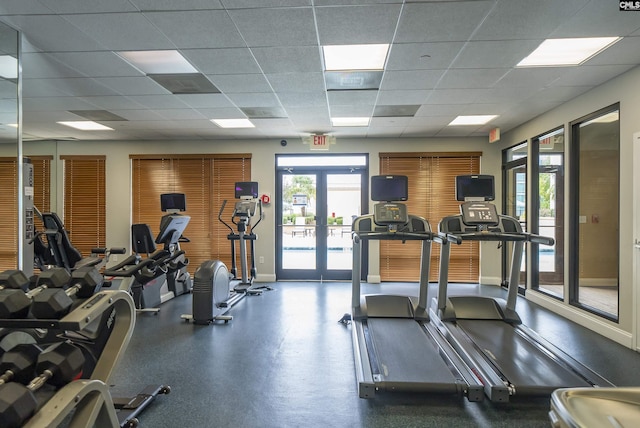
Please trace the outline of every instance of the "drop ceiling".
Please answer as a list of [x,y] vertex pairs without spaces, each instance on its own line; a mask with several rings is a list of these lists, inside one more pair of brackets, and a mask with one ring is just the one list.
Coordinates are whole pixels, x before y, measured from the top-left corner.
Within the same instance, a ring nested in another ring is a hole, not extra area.
[[[474,1],[314,0],[25,0],[0,2],[0,20],[23,32],[23,140],[209,140],[295,138],[321,132],[341,138],[377,138],[486,136],[491,128],[498,127],[504,132],[582,94],[640,64],[640,11],[620,11],[618,2],[599,0],[478,0]],[[321,45],[391,44],[378,89],[340,90],[339,80],[325,79]],[[115,54],[119,51],[176,49],[215,87],[219,92],[174,94]],[[618,43],[578,67],[518,68],[514,66],[547,38],[622,36]],[[90,116],[115,130],[88,132],[65,127],[56,122],[80,120]],[[447,127],[457,115],[499,115],[489,125]],[[368,127],[332,127],[330,117],[371,116]],[[250,118],[256,128],[222,129],[210,121],[214,119]]]

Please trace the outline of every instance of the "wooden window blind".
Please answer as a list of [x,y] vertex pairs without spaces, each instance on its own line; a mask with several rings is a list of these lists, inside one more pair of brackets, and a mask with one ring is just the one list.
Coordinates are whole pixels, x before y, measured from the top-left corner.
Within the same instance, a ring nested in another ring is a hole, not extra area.
[[186,197],[186,212],[191,218],[184,234],[191,242],[180,244],[190,261],[189,270],[193,273],[203,261],[211,259],[221,259],[230,269],[230,244],[227,238],[229,230],[220,223],[217,218],[223,199],[228,201],[224,214],[225,221],[230,222],[234,201],[234,183],[240,181],[250,181],[251,161],[251,154],[210,154],[206,155],[131,155],[132,163],[132,193],[133,197],[132,214],[133,223],[146,223],[157,234],[161,216],[165,214],[160,210],[160,194],[165,193],[184,193]]
[[[0,270],[14,269],[18,266],[17,259],[18,235],[17,231],[18,221],[18,213],[17,190],[18,182],[17,175],[18,171],[16,158],[0,158],[0,188],[2,188],[2,196],[3,202],[0,206],[0,217],[7,220],[0,223]],[[33,165],[34,183],[34,205],[41,210],[50,210],[50,164],[53,156],[29,156]],[[36,217],[36,226],[40,231],[42,226]]]
[[[459,214],[459,203],[455,199],[455,175],[478,174],[481,152],[466,152],[464,153],[380,153],[380,174],[388,174],[407,175],[409,180],[409,198],[407,202],[408,212],[426,218],[435,232],[442,217]],[[380,241],[380,273],[382,281],[415,281],[419,280],[420,258],[420,242],[408,242],[404,244],[394,241]],[[459,246],[455,244],[452,248],[449,270],[449,281],[470,282],[479,282],[479,246],[477,242],[466,242]],[[429,281],[437,281],[439,270],[439,244],[432,244]]]
[[15,269],[17,266],[18,232],[17,234],[18,220],[18,212],[17,193],[18,181],[17,158],[0,158],[0,185],[2,189],[2,202],[0,205],[0,216],[4,219],[0,224],[0,270]]
[[65,155],[60,157],[64,164],[64,223],[72,243],[81,253],[85,257],[89,255],[92,248],[97,247],[104,247],[106,243],[106,234],[105,169],[106,157],[101,155],[95,156],[71,156]]

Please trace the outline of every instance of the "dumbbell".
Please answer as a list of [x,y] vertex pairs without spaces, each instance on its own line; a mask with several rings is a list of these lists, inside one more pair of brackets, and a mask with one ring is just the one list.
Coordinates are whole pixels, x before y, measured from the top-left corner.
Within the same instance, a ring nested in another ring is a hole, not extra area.
[[44,290],[50,287],[59,288],[69,283],[71,276],[64,268],[55,268],[49,270],[43,271],[37,279],[37,286],[33,289],[25,293],[22,287],[14,288],[13,287],[21,284],[22,279],[16,274],[9,280],[4,283],[7,288],[0,290],[0,319],[7,319],[26,318],[33,298]]
[[36,372],[41,373],[26,386],[16,382],[11,382],[0,386],[0,426],[7,428],[19,427],[34,414],[38,407],[38,402],[34,393],[47,383],[56,387],[61,387],[72,381],[81,374],[85,360],[82,352],[79,348],[68,342],[60,342],[48,348],[39,355],[36,365]]
[[0,272],[0,290],[5,289],[22,289],[26,291],[30,283],[29,278],[20,270],[13,269]]
[[71,275],[70,287],[66,289],[59,287],[51,287],[42,291],[32,298],[31,309],[31,313],[35,318],[42,319],[60,319],[70,312],[73,305],[72,297],[85,298],[90,297],[101,288],[103,281],[103,277],[95,266],[86,266],[74,270]]
[[31,343],[28,344],[24,343],[15,346],[4,353],[0,362],[0,372],[3,372],[0,376],[0,385],[10,381],[22,383],[27,383],[33,376],[38,358],[42,351],[38,345]]

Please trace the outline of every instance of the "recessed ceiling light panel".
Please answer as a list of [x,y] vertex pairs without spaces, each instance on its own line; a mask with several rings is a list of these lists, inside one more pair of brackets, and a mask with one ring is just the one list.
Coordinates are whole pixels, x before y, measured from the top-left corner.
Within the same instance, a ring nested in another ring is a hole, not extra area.
[[96,122],[90,121],[60,121],[56,123],[77,129],[82,130],[92,131],[103,130],[114,130],[111,128],[103,125]]
[[610,46],[622,38],[619,37],[601,37],[597,38],[577,38],[547,39],[536,49],[532,53],[517,64],[517,67],[533,67],[556,66],[573,66],[581,64]]
[[468,116],[459,116],[449,123],[448,126],[473,125],[484,125],[492,120],[498,116],[496,115],[470,115]]
[[198,72],[177,50],[155,50],[153,51],[125,51],[115,52],[122,58],[141,71],[146,74],[169,74],[196,73]]
[[326,71],[355,70],[383,70],[389,48],[389,44],[363,44],[361,45],[331,45],[323,46],[323,51]]
[[365,127],[369,125],[370,119],[369,117],[332,117],[331,120],[333,127]]
[[211,121],[221,128],[253,128],[256,126],[248,119],[211,119]]

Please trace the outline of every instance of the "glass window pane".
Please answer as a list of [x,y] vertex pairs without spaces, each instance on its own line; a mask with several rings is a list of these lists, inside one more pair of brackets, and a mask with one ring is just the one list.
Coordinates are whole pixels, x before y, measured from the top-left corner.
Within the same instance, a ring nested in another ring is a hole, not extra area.
[[576,182],[577,208],[574,219],[577,231],[577,247],[573,250],[577,256],[577,267],[574,280],[577,284],[571,300],[581,305],[599,311],[618,319],[619,221],[619,184],[620,138],[617,108],[575,125],[576,145],[577,178]]

